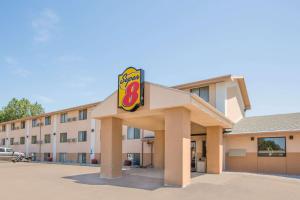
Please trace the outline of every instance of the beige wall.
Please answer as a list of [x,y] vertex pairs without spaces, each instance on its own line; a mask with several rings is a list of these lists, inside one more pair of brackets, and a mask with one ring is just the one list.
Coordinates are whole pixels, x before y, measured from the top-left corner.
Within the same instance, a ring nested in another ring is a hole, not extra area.
[[226,104],[227,109],[226,116],[234,122],[236,123],[237,122],[243,118],[244,118],[245,113],[244,112],[245,107],[244,106],[240,92],[240,90],[237,84],[234,84],[234,85],[227,88],[227,106]]
[[[68,118],[77,117],[76,121],[64,123],[60,123],[60,113],[51,115],[51,125],[43,125],[41,129],[41,138],[42,142],[41,149],[41,159],[43,160],[44,153],[51,153],[51,157],[55,152],[57,161],[59,161],[59,153],[66,153],[68,162],[76,162],[77,160],[78,153],[87,153],[87,162],[90,163],[90,151],[92,140],[91,136],[92,132],[93,124],[91,117],[91,111],[95,108],[89,106],[87,120],[78,120],[78,116],[79,110],[68,111]],[[20,128],[16,130],[10,130],[11,126],[11,123],[6,123],[6,132],[0,132],[0,142],[2,142],[2,138],[8,138],[7,142],[7,146],[12,148],[16,151],[26,153],[26,144],[22,145],[21,144],[11,145],[9,144],[10,138],[14,138],[15,143],[20,143],[20,137],[25,137],[25,141],[28,140],[28,154],[36,153],[38,156],[40,144],[31,144],[31,137],[36,135],[39,142],[40,138],[40,127],[32,127],[32,119],[26,121],[26,126],[28,126],[28,138],[26,138],[27,127],[24,129],[20,129],[21,126],[21,121],[15,121],[15,126]],[[127,140],[127,126],[123,126],[122,131],[123,131],[122,150],[124,154],[131,153],[142,153],[142,143],[140,139]],[[94,146],[95,157],[100,163],[100,135],[101,121],[96,120],[94,130],[95,131]],[[150,156],[151,148],[150,144],[144,143],[145,163],[150,165]],[[74,138],[77,142],[60,143],[60,134],[65,132],[68,134],[68,139]],[[87,131],[87,142],[78,142],[78,131]],[[154,136],[154,132],[143,130],[140,136]],[[51,138],[51,144],[44,144],[44,138],[46,134],[50,134]],[[56,151],[53,150],[54,137],[56,137]],[[54,128],[55,123],[54,116],[56,116],[56,132]],[[42,117],[42,121],[44,124],[44,117]],[[54,131],[56,136],[53,135]]]
[[[226,161],[226,170],[233,171],[255,172],[262,173],[269,173],[292,174],[300,174],[300,166],[300,132],[295,132],[291,133],[287,132],[276,133],[272,133],[252,134],[244,135],[226,136],[224,140],[225,140]],[[257,137],[286,137],[286,157],[257,157]],[[229,152],[232,150],[237,150],[245,153],[238,156],[229,156]],[[288,139],[291,134],[293,136],[293,140]],[[254,137],[254,141],[251,141],[251,137]]]

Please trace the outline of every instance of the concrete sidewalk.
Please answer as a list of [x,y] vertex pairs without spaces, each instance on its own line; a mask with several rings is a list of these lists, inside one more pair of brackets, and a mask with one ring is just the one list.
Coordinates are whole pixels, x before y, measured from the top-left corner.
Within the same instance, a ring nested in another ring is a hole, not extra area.
[[79,200],[86,199],[92,200],[111,199],[174,199],[221,200],[251,200],[255,199],[272,200],[296,200],[300,199],[300,181],[299,177],[287,177],[226,172],[221,175],[197,174],[193,174],[192,184],[185,188],[172,188],[163,186],[162,171],[139,169],[128,170],[124,172],[124,177],[113,179],[100,179],[99,174],[100,168],[84,166],[79,166],[52,164],[24,163],[0,163],[0,185],[1,199],[23,199],[40,200],[65,199]]

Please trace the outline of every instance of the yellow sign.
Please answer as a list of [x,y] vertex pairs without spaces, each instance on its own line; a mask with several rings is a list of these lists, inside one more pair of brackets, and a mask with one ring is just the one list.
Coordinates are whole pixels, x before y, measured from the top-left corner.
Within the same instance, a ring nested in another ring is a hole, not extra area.
[[141,69],[137,69],[133,67],[128,67],[123,73],[118,76],[118,107],[124,109],[122,110],[134,112],[136,110],[142,105],[144,105],[144,71]]

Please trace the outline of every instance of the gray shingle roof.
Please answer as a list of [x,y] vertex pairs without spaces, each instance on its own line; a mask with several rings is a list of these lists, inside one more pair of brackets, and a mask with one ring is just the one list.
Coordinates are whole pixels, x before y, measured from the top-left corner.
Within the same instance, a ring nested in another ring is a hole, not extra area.
[[285,114],[273,115],[266,116],[248,117],[241,120],[236,124],[234,126],[231,132],[227,133],[229,134],[256,133],[263,132],[294,131],[300,131],[300,113],[293,113],[289,114]]

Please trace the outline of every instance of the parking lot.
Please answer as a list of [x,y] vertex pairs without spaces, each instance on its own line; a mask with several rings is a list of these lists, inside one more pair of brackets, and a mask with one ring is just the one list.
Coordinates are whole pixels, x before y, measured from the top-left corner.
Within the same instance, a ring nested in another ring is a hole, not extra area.
[[217,199],[239,200],[248,199],[280,200],[284,199],[293,200],[300,199],[300,177],[288,177],[250,174],[244,173],[234,173],[226,172],[221,175],[197,174],[193,174],[192,182],[188,187],[180,188],[164,187],[161,177],[162,175],[160,171],[140,169],[133,169],[124,172],[125,177],[109,180],[99,178],[100,168],[96,167],[67,165],[51,164],[25,163],[12,163],[2,162],[0,165],[0,183],[1,199],[29,199],[33,200],[62,199],[87,199],[91,200],[96,199],[175,199],[199,199],[203,200],[208,199],[212,200]]

